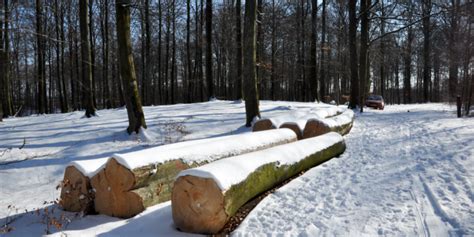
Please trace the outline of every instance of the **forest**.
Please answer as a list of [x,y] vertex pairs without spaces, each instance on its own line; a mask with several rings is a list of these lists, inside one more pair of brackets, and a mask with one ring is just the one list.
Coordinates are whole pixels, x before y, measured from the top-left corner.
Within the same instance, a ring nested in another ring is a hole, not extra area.
[[382,95],[388,104],[435,102],[454,102],[457,96],[461,96],[467,115],[473,99],[474,81],[472,54],[473,43],[472,36],[474,3],[466,0],[406,0],[402,1],[382,0],[290,0],[258,0],[254,1],[226,0],[215,1],[209,0],[78,0],[70,1],[50,0],[0,1],[0,69],[1,117],[66,112],[85,109],[87,117],[94,115],[96,109],[123,107],[130,99],[129,94],[144,106],[199,102],[211,99],[233,100],[246,99],[257,105],[254,115],[258,113],[258,100],[317,101],[347,104],[352,108],[360,106],[369,94]]

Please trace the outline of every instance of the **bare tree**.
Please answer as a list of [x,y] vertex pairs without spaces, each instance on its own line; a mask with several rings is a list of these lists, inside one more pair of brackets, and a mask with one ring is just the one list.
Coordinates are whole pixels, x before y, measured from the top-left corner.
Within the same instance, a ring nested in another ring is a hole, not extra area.
[[132,132],[139,133],[141,128],[147,128],[138,90],[134,62],[132,54],[132,47],[130,37],[130,0],[116,0],[116,16],[117,22],[116,26],[117,30],[118,51],[120,62],[120,72],[123,83],[125,95],[125,100],[129,123],[127,131],[130,135]]
[[84,97],[83,102],[86,109],[85,116],[89,118],[95,115],[95,108],[93,100],[94,96],[93,95],[92,65],[91,58],[91,51],[89,43],[90,42],[89,21],[89,13],[88,15],[89,5],[88,0],[80,0],[79,3],[80,27],[81,34],[81,38],[82,70],[83,68],[82,79],[83,86],[82,88]]
[[244,47],[245,49],[243,57],[243,71],[244,85],[243,89],[245,101],[246,115],[246,126],[250,127],[252,122],[255,117],[260,117],[259,106],[259,102],[257,86],[256,69],[256,13],[257,15],[256,6],[256,1],[250,0],[246,0],[245,4],[244,35]]
[[430,23],[431,5],[431,0],[423,0],[422,7],[422,24],[424,40],[423,53],[423,62],[424,60],[423,69],[423,98],[425,103],[429,101],[429,88],[431,81],[431,67],[430,54],[431,50],[430,39]]
[[214,88],[213,73],[212,66],[213,68],[212,53],[212,13],[213,15],[212,6],[213,5],[212,0],[206,0],[206,69],[207,93],[208,91],[207,98],[209,99],[213,97],[215,97]]
[[243,62],[242,49],[242,39],[241,18],[241,0],[236,0],[235,12],[235,16],[236,22],[235,21],[236,51],[236,76],[234,88],[234,98],[237,99],[241,99],[242,97],[242,66]]
[[350,60],[351,82],[351,94],[349,108],[355,109],[359,103],[359,81],[358,68],[356,39],[357,29],[356,5],[356,0],[349,0],[349,8],[348,6],[349,14],[349,42]]

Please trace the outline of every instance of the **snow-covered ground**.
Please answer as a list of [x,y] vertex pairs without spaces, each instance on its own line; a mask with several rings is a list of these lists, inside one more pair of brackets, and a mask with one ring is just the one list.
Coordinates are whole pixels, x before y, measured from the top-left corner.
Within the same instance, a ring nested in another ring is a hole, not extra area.
[[[365,113],[357,116],[352,132],[346,136],[347,150],[343,155],[309,171],[265,199],[252,212],[235,232],[236,235],[252,235],[279,234],[316,236],[321,235],[449,235],[474,234],[474,118],[455,119],[454,107],[438,104],[389,106],[383,111],[369,110]],[[49,203],[59,197],[59,191],[55,188],[62,178],[65,166],[71,161],[107,157],[115,153],[125,153],[163,144],[186,140],[242,133],[251,130],[242,126],[245,116],[243,103],[227,101],[215,101],[205,103],[150,107],[144,108],[148,127],[148,136],[128,137],[124,131],[127,125],[125,109],[101,110],[99,117],[85,119],[82,112],[6,119],[0,125],[0,226],[7,222],[13,229],[7,236],[36,236],[46,233],[47,229],[56,235],[81,236],[99,235],[104,236],[162,236],[185,235],[174,230],[171,216],[170,202],[154,206],[132,219],[124,220],[100,215],[83,217],[58,210],[57,205]],[[275,102],[261,101],[262,116],[276,116],[289,110],[305,111],[319,109],[328,106],[308,103]],[[54,217],[57,221],[56,226],[63,225],[60,231],[54,225],[48,228],[45,222]]]
[[258,236],[283,233],[292,236],[373,236],[377,235],[398,236],[453,236],[474,235],[474,119],[470,118],[456,119],[452,107],[436,104],[422,105],[387,106],[385,111],[370,110],[357,116],[354,128],[346,137],[347,149],[343,155],[309,171],[266,198],[257,206],[234,233],[235,236]]

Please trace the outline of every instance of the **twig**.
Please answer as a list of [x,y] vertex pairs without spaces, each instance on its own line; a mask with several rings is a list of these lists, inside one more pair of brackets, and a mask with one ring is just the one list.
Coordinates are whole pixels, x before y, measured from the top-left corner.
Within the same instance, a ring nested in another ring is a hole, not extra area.
[[19,148],[21,151],[22,147],[23,149],[26,144],[26,138],[23,139],[23,143]]

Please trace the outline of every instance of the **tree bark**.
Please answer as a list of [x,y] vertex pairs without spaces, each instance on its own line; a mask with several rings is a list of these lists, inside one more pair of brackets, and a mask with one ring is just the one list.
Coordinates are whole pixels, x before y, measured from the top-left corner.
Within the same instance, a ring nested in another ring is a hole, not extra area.
[[448,62],[449,72],[448,85],[449,99],[451,102],[454,101],[458,92],[457,90],[458,84],[458,63],[457,56],[458,58],[458,53],[456,49],[457,41],[459,19],[458,18],[459,0],[451,0],[451,8],[452,6],[450,17],[450,28],[448,40],[448,46],[449,44],[448,53]]
[[133,62],[132,47],[130,37],[130,0],[116,0],[117,35],[118,45],[118,51],[120,62],[120,71],[125,93],[125,100],[129,123],[127,131],[130,135],[133,131],[138,134],[141,128],[146,128],[146,124],[144,114],[142,109],[140,97],[138,93],[137,81],[136,77],[134,61]]
[[3,39],[4,40],[0,42],[4,45],[2,54],[3,54],[3,65],[4,69],[2,77],[3,75],[4,90],[0,92],[2,92],[3,96],[2,101],[3,99],[3,116],[12,116],[14,112],[13,105],[11,82],[11,71],[10,73],[11,67],[10,56],[9,23],[10,22],[9,15],[10,15],[9,2],[8,0],[4,0],[3,8],[4,12],[4,18]]
[[38,113],[43,115],[46,111],[46,84],[44,75],[45,73],[44,51],[43,28],[42,29],[43,23],[43,13],[42,0],[36,0],[36,19],[37,47],[36,45],[37,53],[37,78],[38,84],[37,101]]
[[212,57],[212,13],[213,15],[212,4],[213,6],[212,0],[206,0],[206,72],[207,90],[208,94],[207,95],[207,99],[211,99],[211,98],[215,97],[214,88],[213,75],[212,66],[213,68]]
[[92,68],[92,62],[91,51],[89,43],[90,42],[89,21],[89,16],[88,12],[89,8],[89,0],[79,0],[79,7],[81,39],[81,46],[82,68],[83,71],[82,76],[82,80],[83,84],[82,89],[84,94],[84,98],[83,102],[86,109],[85,116],[89,118],[95,115],[95,108],[93,99],[94,97],[93,89]]
[[255,35],[256,27],[256,1],[246,0],[245,5],[245,15],[244,38],[244,44],[245,50],[244,54],[243,63],[244,93],[246,113],[246,122],[245,126],[250,127],[252,122],[255,117],[260,117],[259,106],[259,99],[257,86],[256,69],[256,33]]
[[310,53],[310,57],[309,76],[309,80],[311,92],[311,101],[318,100],[320,100],[318,93],[317,66],[317,49],[316,45],[317,37],[317,16],[318,6],[317,0],[311,0],[311,32]]
[[369,62],[368,64],[369,57],[368,59],[369,27],[369,8],[371,4],[371,0],[361,0],[360,3],[361,30],[359,60],[359,66],[360,88],[360,99],[359,97],[360,112],[363,112],[364,102],[367,91],[366,90],[366,85],[368,81],[368,68]]
[[193,76],[192,69],[191,52],[190,39],[191,29],[190,25],[191,21],[191,15],[190,11],[191,7],[191,3],[190,0],[186,0],[186,12],[187,16],[186,21],[186,71],[186,101],[187,103],[191,103],[192,99],[191,97],[192,93],[192,86]]
[[422,29],[424,38],[423,49],[423,62],[424,60],[423,67],[423,99],[425,103],[429,101],[429,86],[431,82],[431,63],[430,54],[431,50],[430,41],[430,24],[431,4],[431,0],[423,0],[422,5],[422,18],[423,16],[422,25]]
[[321,25],[322,29],[321,34],[320,54],[321,59],[320,68],[320,87],[319,85],[321,99],[322,101],[327,102],[324,98],[326,95],[326,86],[327,88],[326,81],[326,63],[327,65],[326,58],[326,50],[327,52],[326,43],[326,0],[322,0],[322,14]]
[[234,99],[239,100],[237,99],[242,99],[242,73],[243,57],[242,44],[241,13],[241,0],[236,0],[235,15],[236,20],[235,25],[236,48],[236,76],[234,88]]
[[359,77],[358,72],[357,49],[356,44],[357,36],[356,38],[357,30],[356,5],[356,0],[349,0],[349,42],[350,60],[351,82],[351,92],[349,108],[354,109],[359,105]]
[[403,54],[404,60],[404,102],[405,104],[410,103],[411,103],[411,83],[412,51],[412,42],[414,38],[414,36],[411,27],[408,28],[408,29],[405,49]]

